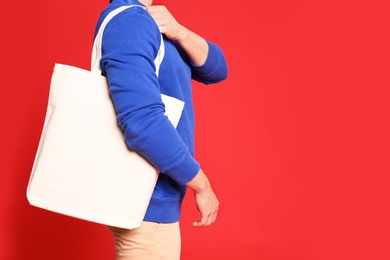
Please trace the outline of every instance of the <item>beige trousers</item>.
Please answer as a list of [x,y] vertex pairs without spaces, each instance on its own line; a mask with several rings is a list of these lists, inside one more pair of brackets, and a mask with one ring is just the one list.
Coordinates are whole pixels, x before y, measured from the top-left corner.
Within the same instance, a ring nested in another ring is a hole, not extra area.
[[143,221],[140,227],[131,230],[112,227],[107,228],[112,232],[115,244],[116,260],[180,260],[181,240],[179,222],[168,224],[164,224],[152,222],[147,222]]

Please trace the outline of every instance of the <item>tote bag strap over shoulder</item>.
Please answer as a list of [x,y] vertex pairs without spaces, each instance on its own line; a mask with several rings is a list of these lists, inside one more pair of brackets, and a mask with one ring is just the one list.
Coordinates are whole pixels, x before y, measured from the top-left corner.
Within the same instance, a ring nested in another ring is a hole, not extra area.
[[[101,74],[100,61],[102,54],[102,43],[103,33],[106,26],[111,19],[116,15],[125,10],[133,7],[137,7],[144,8],[143,6],[137,5],[129,5],[120,7],[114,10],[106,16],[101,25],[96,35],[92,50],[91,61],[91,72]],[[184,102],[180,100],[173,97],[161,94],[161,99],[165,105],[166,111],[171,111],[166,114],[171,122],[176,127],[181,117],[182,111],[184,107]],[[165,54],[165,48],[164,41],[162,33],[161,36],[160,47],[157,56],[154,61],[156,71],[155,72],[158,77],[159,75],[159,69]]]
[[[108,23],[114,16],[127,9],[134,7],[139,7],[144,8],[143,6],[137,5],[130,5],[128,6],[123,6],[116,9],[107,15],[103,21],[96,35],[92,51],[91,62],[91,70],[92,72],[101,73],[100,64],[100,60],[102,56],[102,43],[103,33],[105,28]],[[165,53],[165,49],[163,40],[163,36],[161,34],[161,39],[160,48],[157,56],[155,60],[154,61],[156,68],[156,73],[158,77],[159,68]]]

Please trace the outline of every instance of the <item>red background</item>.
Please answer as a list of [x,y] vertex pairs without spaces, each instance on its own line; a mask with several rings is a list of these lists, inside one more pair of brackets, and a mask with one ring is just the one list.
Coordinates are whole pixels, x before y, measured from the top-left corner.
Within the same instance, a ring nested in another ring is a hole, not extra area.
[[[191,223],[198,218],[191,192],[184,201],[182,224],[182,260],[205,259],[319,260],[336,259],[390,259],[389,244],[389,123],[389,9],[385,1],[311,1],[307,0],[187,1],[161,0],[184,25],[218,44],[224,49],[229,65],[229,77],[225,82],[212,86],[193,85],[197,117],[196,134],[197,158],[209,176],[221,202],[219,218],[215,225],[205,229],[192,228]],[[1,28],[1,57],[2,85],[1,102],[0,211],[0,260],[51,259],[87,259],[102,260],[113,259],[113,247],[110,235],[103,226],[70,218],[29,206],[25,193],[44,118],[52,69],[55,61],[88,69],[95,21],[108,0],[41,1],[6,1],[2,3]]]

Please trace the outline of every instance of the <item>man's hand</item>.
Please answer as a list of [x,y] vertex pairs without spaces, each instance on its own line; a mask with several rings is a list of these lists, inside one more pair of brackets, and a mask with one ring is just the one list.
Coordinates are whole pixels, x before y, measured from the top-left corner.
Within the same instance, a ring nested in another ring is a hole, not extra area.
[[205,227],[210,225],[214,223],[217,217],[219,202],[215,194],[212,189],[209,181],[207,177],[201,169],[200,170],[197,175],[190,181],[185,185],[194,190],[195,195],[195,199],[197,206],[198,211],[200,212],[201,218],[199,221],[193,223],[193,226],[198,227]]
[[152,17],[156,23],[161,33],[167,37],[172,40],[176,40],[181,46],[187,54],[194,65],[200,66],[204,64],[208,56],[208,45],[205,39],[178,23],[171,13],[168,10],[165,6],[160,6],[150,6],[146,9]]
[[150,6],[146,9],[152,17],[156,23],[161,33],[166,35],[169,39],[176,40],[180,40],[180,38],[185,37],[185,28],[179,24],[165,6],[155,5],[157,6]]

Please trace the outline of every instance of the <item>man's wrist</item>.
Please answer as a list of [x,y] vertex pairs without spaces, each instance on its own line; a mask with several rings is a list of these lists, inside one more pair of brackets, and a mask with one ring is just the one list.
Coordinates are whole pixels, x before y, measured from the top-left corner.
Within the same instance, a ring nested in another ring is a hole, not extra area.
[[186,183],[186,186],[193,190],[194,190],[195,193],[201,193],[205,191],[210,189],[211,185],[206,175],[203,171],[204,170],[200,169],[196,176],[190,181]]
[[189,30],[187,28],[180,24],[178,24],[178,32],[175,40],[179,42],[179,44],[183,44],[184,42],[188,40],[189,34]]

